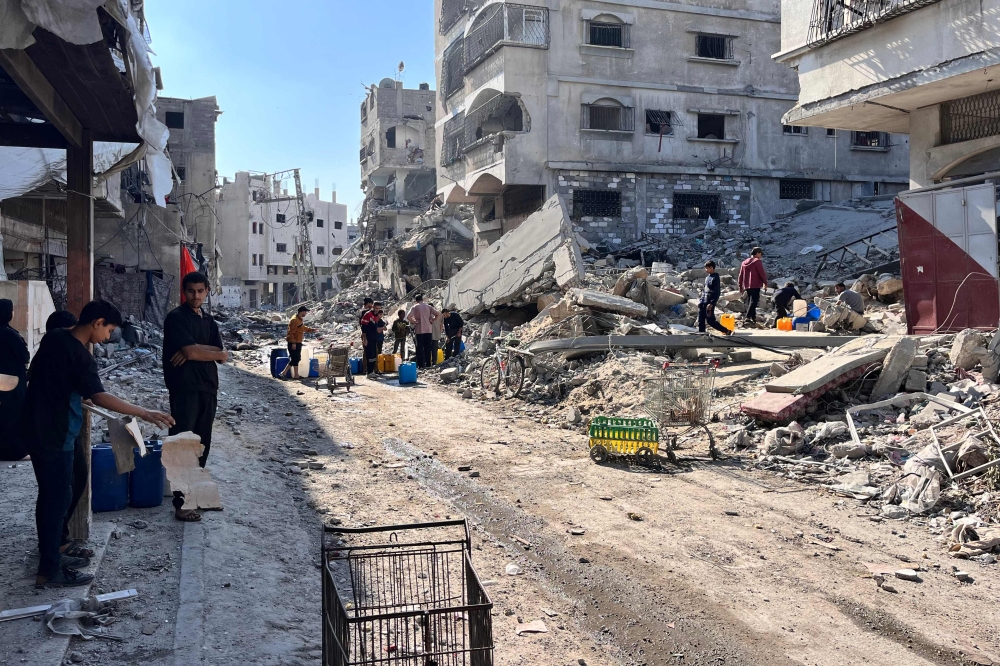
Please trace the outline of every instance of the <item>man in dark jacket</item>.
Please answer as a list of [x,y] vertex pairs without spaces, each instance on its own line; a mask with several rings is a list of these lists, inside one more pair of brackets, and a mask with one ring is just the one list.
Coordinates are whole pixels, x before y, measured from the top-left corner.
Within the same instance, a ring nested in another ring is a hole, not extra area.
[[442,308],[441,312],[442,314],[444,331],[446,339],[445,346],[445,358],[450,358],[459,354],[461,349],[464,322],[459,313],[448,308]]
[[10,326],[13,315],[13,302],[8,299],[0,299],[0,375],[11,377],[7,382],[17,381],[11,390],[0,390],[0,460],[19,460],[27,454],[26,447],[21,444],[18,428],[12,426],[18,423],[26,390],[27,365],[29,360],[29,353],[26,343],[17,330]]
[[760,247],[754,247],[751,251],[751,256],[742,262],[738,278],[738,285],[741,294],[746,292],[748,299],[745,321],[756,328],[756,318],[761,290],[767,285],[767,275],[762,261],[763,251]]
[[801,299],[800,295],[797,291],[796,286],[791,282],[787,282],[784,287],[776,292],[773,299],[776,309],[776,315],[777,319],[783,318],[788,316],[788,307],[792,300],[797,299]]
[[699,315],[698,322],[699,332],[706,333],[706,324],[726,335],[733,335],[731,331],[720,324],[715,318],[714,309],[720,297],[721,289],[721,281],[719,275],[715,272],[716,266],[713,261],[708,261],[703,265],[708,274],[705,279],[703,295],[699,303]]

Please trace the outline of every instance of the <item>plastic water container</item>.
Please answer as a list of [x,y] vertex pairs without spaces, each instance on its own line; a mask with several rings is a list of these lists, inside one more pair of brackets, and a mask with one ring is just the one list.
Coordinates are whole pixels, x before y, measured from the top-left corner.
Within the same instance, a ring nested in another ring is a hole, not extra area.
[[466,350],[466,346],[464,342],[464,341],[460,343],[460,346],[459,353],[464,353]]
[[400,384],[413,384],[417,382],[417,368],[415,363],[402,363],[399,370],[399,380]]
[[362,360],[359,358],[351,358],[349,359],[351,370],[352,375],[360,375],[362,372]]
[[[288,352],[284,349],[272,349],[270,353],[270,369],[272,377],[276,377],[280,373],[277,369],[277,359],[282,357],[288,359]],[[285,363],[287,364],[287,359]]]
[[286,356],[282,357],[275,358],[274,374],[275,378],[279,375],[284,372],[288,365],[290,360],[286,353]]
[[437,351],[436,360],[436,364],[439,364],[444,362],[445,358],[444,352],[440,347]]
[[393,372],[399,372],[400,368],[403,363],[402,357],[398,354],[393,354]]
[[795,299],[792,303],[792,313],[794,317],[804,317],[807,315],[809,303],[803,299]]
[[92,498],[92,512],[122,511],[128,504],[129,474],[118,474],[114,454],[109,444],[100,444],[92,447],[91,476]]
[[164,492],[164,469],[162,465],[162,441],[150,441],[146,443],[147,453],[146,457],[140,457],[140,452],[138,448],[133,449],[135,469],[129,474],[129,505],[136,508],[147,508],[160,506],[163,500]]
[[822,314],[821,310],[816,304],[811,304],[808,309],[806,315],[810,320],[817,321],[821,318]]
[[312,358],[309,362],[309,366],[308,377],[320,377],[320,362],[318,358]]
[[310,376],[312,355],[313,355],[313,348],[303,343],[301,351],[301,356],[298,368],[298,373],[300,377],[306,377]]
[[719,318],[719,322],[722,326],[731,331],[734,331],[736,326],[736,319],[734,315],[730,313],[723,313]]
[[808,331],[810,322],[813,321],[807,317],[797,317],[792,320],[793,329],[797,331]]
[[777,320],[776,325],[777,329],[783,331],[792,331],[793,329],[792,318],[788,317],[784,317]]

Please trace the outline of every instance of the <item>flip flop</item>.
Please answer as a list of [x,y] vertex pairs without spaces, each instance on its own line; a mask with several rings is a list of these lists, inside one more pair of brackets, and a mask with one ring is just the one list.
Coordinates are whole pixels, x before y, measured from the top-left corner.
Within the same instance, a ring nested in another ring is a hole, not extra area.
[[92,558],[95,554],[94,550],[78,545],[74,544],[69,546],[66,551],[62,551],[62,555],[65,557],[82,558],[87,559]]
[[174,518],[182,522],[198,522],[202,520],[202,516],[193,510],[176,509]]

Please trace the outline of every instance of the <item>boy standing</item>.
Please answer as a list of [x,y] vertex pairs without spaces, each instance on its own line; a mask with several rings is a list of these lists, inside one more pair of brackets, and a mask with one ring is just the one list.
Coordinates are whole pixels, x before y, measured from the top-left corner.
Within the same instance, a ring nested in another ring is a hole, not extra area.
[[733,332],[721,325],[716,319],[714,313],[714,308],[720,298],[721,288],[721,281],[719,275],[715,272],[716,266],[713,261],[708,261],[703,265],[708,274],[705,280],[703,295],[699,303],[699,315],[698,322],[699,332],[706,333],[706,324],[721,332],[725,335],[732,335]]
[[394,338],[393,354],[399,353],[404,362],[406,358],[406,345],[407,339],[410,329],[409,323],[405,319],[405,310],[399,310],[397,313],[397,318],[393,323],[391,328]]
[[89,559],[64,557],[62,551],[68,543],[68,524],[73,494],[73,475],[76,440],[84,424],[83,400],[90,400],[95,405],[115,412],[140,418],[163,428],[175,424],[171,415],[145,409],[122,400],[106,392],[99,377],[97,364],[86,345],[106,343],[114,329],[122,323],[121,314],[112,304],[93,300],[82,309],[78,324],[69,329],[57,328],[45,335],[28,370],[28,387],[21,421],[22,435],[28,446],[38,487],[35,516],[38,534],[39,560],[36,582],[37,587],[69,587],[89,584],[94,576],[79,573],[74,568],[89,565]]
[[461,349],[464,322],[457,311],[453,311],[448,308],[442,308],[441,312],[446,340],[445,345],[445,359],[450,358],[459,354]]
[[366,366],[365,371],[368,376],[377,372],[377,362],[379,337],[384,331],[384,322],[381,318],[382,306],[381,302],[375,302],[372,308],[362,318],[361,323],[362,341]]
[[[190,431],[200,436],[204,451],[198,463],[205,468],[211,445],[213,424],[217,407],[217,396],[219,384],[217,364],[229,361],[229,354],[224,350],[217,324],[211,315],[202,311],[201,307],[208,294],[209,287],[207,277],[197,271],[184,276],[181,286],[186,302],[168,313],[164,321],[163,364],[164,381],[168,390],[171,413],[176,422],[170,430],[170,435]],[[173,503],[177,520],[192,522],[200,520],[201,516],[192,510],[182,510],[183,498],[180,493],[175,493]]]
[[304,338],[304,334],[314,332],[317,330],[304,324],[304,319],[309,311],[307,307],[301,306],[298,310],[296,315],[290,320],[286,337],[287,347],[289,354],[289,362],[285,369],[279,376],[282,377],[288,377],[290,372],[291,379],[298,379],[298,369],[301,359],[301,355]]

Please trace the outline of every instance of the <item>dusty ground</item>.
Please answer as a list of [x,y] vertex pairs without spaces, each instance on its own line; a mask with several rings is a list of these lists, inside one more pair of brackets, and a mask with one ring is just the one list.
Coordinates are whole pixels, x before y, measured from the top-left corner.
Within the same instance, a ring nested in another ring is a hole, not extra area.
[[[261,367],[224,370],[222,408],[242,407],[242,416],[220,413],[210,466],[221,487],[226,511],[206,514],[201,526],[182,526],[170,520],[167,507],[98,516],[118,520],[96,583],[103,590],[137,587],[141,597],[118,607],[123,644],[74,642],[70,649],[91,664],[180,663],[233,664],[319,664],[319,521],[356,525],[401,523],[467,516],[473,524],[473,561],[494,602],[493,627],[497,665],[650,664],[988,664],[1000,650],[996,604],[997,568],[963,563],[976,582],[963,585],[948,574],[952,561],[919,523],[875,522],[861,504],[744,467],[738,460],[709,461],[701,441],[682,451],[682,464],[653,471],[620,464],[598,466],[589,461],[585,436],[523,418],[517,401],[466,401],[447,387],[401,387],[363,380],[350,395],[270,380]],[[898,595],[878,590],[864,563],[903,565],[900,555],[928,568],[920,583],[893,580]],[[201,543],[202,566],[182,577],[181,533],[185,547]],[[171,610],[177,609],[201,631],[175,635]],[[517,622],[544,621],[549,633],[515,636]],[[325,465],[296,475],[289,463],[308,460]],[[0,663],[24,663],[4,643]],[[5,469],[4,482],[18,472],[21,485],[33,480],[19,469]],[[523,575],[506,576],[508,563],[520,565]],[[150,524],[145,530],[128,527],[137,517]],[[182,578],[196,581],[182,595]],[[457,470],[469,464],[478,477]],[[20,544],[25,559],[33,544]],[[141,628],[156,623],[149,637]]]

